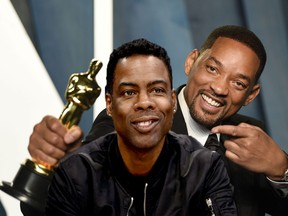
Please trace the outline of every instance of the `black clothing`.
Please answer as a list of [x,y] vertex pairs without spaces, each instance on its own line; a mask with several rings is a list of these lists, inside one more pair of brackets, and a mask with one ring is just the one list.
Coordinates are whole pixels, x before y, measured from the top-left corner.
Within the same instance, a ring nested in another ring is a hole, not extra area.
[[210,134],[207,139],[204,146],[205,147],[212,151],[217,151],[215,152],[219,151],[220,146],[220,142],[219,144],[217,136],[216,134]]
[[201,146],[196,140],[191,137],[170,132],[167,136],[165,145],[157,161],[148,176],[140,178],[131,175],[126,171],[121,157],[117,148],[117,137],[115,133],[111,133],[96,140],[89,144],[82,147],[75,152],[63,159],[56,171],[50,186],[47,201],[47,216],[56,215],[77,215],[81,216],[90,215],[104,216],[125,215],[151,215],[160,216],[212,215],[207,205],[207,199],[211,200],[212,208],[216,215],[236,215],[236,208],[232,196],[232,191],[227,173],[219,154],[208,150]]
[[[288,216],[288,197],[282,198],[277,194],[274,189],[263,174],[251,172],[227,159],[225,156],[225,151],[224,142],[228,137],[225,135],[220,135],[220,150],[217,151],[221,156],[226,165],[227,171],[234,189],[234,197],[237,207],[238,215],[243,216],[263,216],[268,213],[274,216]],[[91,129],[84,141],[84,144],[104,134],[114,130],[112,118],[107,115],[104,109],[95,120]],[[264,124],[256,119],[239,114],[235,114],[221,123],[224,125],[237,125],[243,122],[260,127],[260,128],[264,129]],[[188,134],[186,124],[178,102],[177,105],[177,110],[174,116],[173,124],[171,130],[179,134]],[[177,89],[178,95],[184,85]],[[102,125],[106,125],[103,129]]]
[[[273,189],[264,175],[251,172],[228,160],[225,156],[224,140],[228,137],[221,135],[220,140],[220,151],[218,151],[225,163],[227,171],[231,181],[231,183],[234,187],[234,197],[238,211],[238,215],[243,216],[264,216],[266,212],[274,216],[288,216],[288,197],[284,199],[278,196]],[[91,141],[108,133],[114,131],[114,125],[111,117],[106,114],[106,108],[96,118],[90,131],[83,142],[85,144],[91,142]],[[264,129],[264,124],[256,119],[238,114],[236,114],[225,120],[222,124],[231,125],[237,125],[243,122],[260,127],[260,128]],[[178,102],[177,102],[177,110],[174,116],[173,126],[171,130],[177,133],[184,134],[188,134],[185,121]],[[30,213],[28,212],[34,209],[21,202],[21,209],[23,213],[26,212],[25,216],[40,216],[40,213],[36,214]],[[185,85],[178,87],[177,92],[179,93],[180,91]]]

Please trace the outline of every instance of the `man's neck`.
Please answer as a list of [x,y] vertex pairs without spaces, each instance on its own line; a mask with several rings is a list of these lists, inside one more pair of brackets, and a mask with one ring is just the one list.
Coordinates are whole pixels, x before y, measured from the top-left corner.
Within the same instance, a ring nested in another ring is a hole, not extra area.
[[184,91],[186,87],[183,87],[178,95],[178,99],[180,108],[185,121],[186,126],[188,134],[188,135],[193,137],[199,141],[202,145],[204,145],[209,134],[210,134],[210,130],[198,123],[192,118],[184,96]]
[[119,150],[122,157],[124,163],[127,169],[132,175],[139,176],[147,176],[151,170],[158,158],[161,152],[163,145],[162,143],[162,145],[152,149],[145,149],[145,151],[141,150],[132,149],[128,147],[124,144],[118,143]]

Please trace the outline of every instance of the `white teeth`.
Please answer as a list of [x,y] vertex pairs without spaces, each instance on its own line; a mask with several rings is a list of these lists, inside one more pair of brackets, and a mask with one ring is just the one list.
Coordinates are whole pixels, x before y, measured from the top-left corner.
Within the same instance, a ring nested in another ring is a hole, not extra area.
[[148,126],[153,123],[151,122],[153,121],[144,121],[146,122],[141,122],[137,123],[138,125],[142,127]]
[[208,103],[213,106],[218,107],[220,106],[220,103],[217,102],[203,94],[202,93],[202,98]]

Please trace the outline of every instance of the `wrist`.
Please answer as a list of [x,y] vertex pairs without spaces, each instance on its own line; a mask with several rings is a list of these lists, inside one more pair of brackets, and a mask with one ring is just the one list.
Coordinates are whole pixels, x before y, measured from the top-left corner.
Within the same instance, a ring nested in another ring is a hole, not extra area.
[[[283,168],[279,169],[278,170],[277,175],[267,175],[268,178],[275,181],[284,181],[288,182],[288,156],[285,156],[285,161],[284,165],[280,166]],[[280,170],[282,171],[279,171]]]

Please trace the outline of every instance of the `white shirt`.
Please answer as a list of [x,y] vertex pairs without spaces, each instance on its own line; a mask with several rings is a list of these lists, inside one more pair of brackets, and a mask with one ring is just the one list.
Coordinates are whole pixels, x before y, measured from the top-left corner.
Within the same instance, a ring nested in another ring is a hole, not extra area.
[[[204,146],[205,143],[211,131],[206,128],[198,123],[191,117],[190,112],[184,97],[184,89],[187,87],[183,87],[178,95],[178,100],[180,108],[184,117],[185,123],[188,131],[188,135],[193,137],[197,140]],[[217,134],[218,139],[219,141],[219,134]]]

